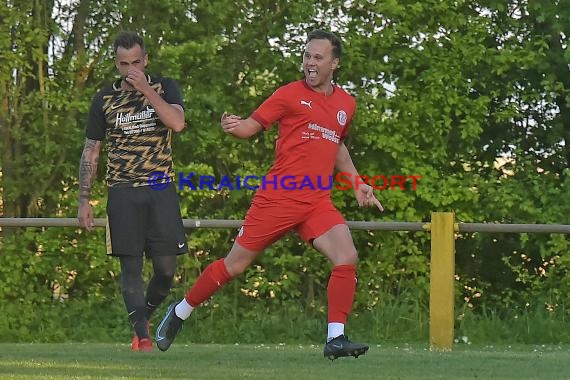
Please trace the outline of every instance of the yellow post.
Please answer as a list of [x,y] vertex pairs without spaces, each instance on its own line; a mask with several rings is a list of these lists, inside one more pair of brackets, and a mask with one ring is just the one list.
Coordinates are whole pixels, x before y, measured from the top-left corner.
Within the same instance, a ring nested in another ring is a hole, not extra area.
[[431,246],[430,291],[430,350],[450,351],[452,349],[454,330],[454,286],[455,264],[454,256],[455,252],[455,239],[454,234],[455,230],[454,213],[433,212],[431,215]]

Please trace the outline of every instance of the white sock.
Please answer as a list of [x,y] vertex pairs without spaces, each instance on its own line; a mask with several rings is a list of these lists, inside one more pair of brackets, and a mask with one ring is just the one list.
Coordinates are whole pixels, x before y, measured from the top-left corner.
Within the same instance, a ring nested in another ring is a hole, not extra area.
[[328,323],[328,327],[327,342],[328,342],[337,337],[344,334],[344,324],[342,323],[332,322],[334,323]]
[[187,299],[182,299],[175,307],[175,313],[177,316],[183,320],[185,320],[189,317],[192,312],[194,308],[185,300]]

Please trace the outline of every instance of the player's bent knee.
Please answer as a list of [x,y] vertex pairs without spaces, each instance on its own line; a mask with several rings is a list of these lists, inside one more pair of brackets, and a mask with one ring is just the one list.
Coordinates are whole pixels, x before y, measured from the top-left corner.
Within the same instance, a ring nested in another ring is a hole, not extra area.
[[155,276],[161,280],[162,281],[171,281],[173,280],[175,275],[175,271],[171,270],[166,270],[168,271],[163,271],[155,273]]
[[249,263],[232,263],[230,264],[226,263],[226,268],[231,278],[234,278],[240,275],[246,270],[249,265]]
[[225,258],[224,261],[228,274],[233,278],[241,274],[252,264],[255,259],[262,251],[253,251],[245,248],[240,245],[236,242],[229,253]]
[[355,249],[347,253],[347,259],[349,262],[349,263],[354,265],[357,264],[358,260],[358,253],[356,249]]
[[356,265],[358,261],[358,253],[355,248],[354,250],[350,250],[339,252],[339,253],[336,257],[336,258],[333,262],[334,265]]

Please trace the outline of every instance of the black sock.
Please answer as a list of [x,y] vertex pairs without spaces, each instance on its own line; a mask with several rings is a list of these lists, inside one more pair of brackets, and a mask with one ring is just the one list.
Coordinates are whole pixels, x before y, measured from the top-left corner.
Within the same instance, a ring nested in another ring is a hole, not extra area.
[[144,308],[139,307],[129,313],[129,320],[136,334],[140,339],[145,338],[149,338],[148,334],[147,325],[147,318],[145,317],[145,313]]
[[150,320],[152,314],[156,309],[158,305],[155,305],[151,303],[147,300],[146,302],[145,311],[145,316],[147,320]]
[[149,282],[146,293],[145,312],[146,318],[149,320],[154,311],[165,299],[169,295],[173,280],[176,268],[176,256],[156,256],[152,258],[153,270],[153,275]]

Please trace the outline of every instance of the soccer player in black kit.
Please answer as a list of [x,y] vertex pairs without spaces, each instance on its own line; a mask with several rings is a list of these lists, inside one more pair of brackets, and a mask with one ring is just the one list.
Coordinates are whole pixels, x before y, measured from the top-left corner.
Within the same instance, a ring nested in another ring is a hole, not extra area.
[[[121,291],[128,314],[128,319],[134,330],[132,345],[134,351],[151,351],[153,346],[149,329],[150,315],[169,293],[176,268],[177,255],[189,252],[181,215],[178,196],[172,180],[174,176],[171,145],[172,133],[181,131],[185,128],[184,107],[179,86],[173,79],[150,76],[145,73],[148,57],[143,39],[135,32],[122,32],[114,41],[115,64],[122,77],[97,93],[92,100],[87,124],[85,144],[81,158],[79,176],[79,204],[78,217],[80,225],[88,230],[93,228],[93,212],[90,203],[91,186],[96,175],[102,141],[106,140],[108,156],[106,178],[108,190],[107,215],[108,219],[107,240],[107,254],[119,257],[121,269]],[[152,261],[153,273],[145,292],[143,276],[143,254]],[[163,189],[154,189],[148,185],[157,180],[153,173],[160,173],[159,179],[163,182]]]

